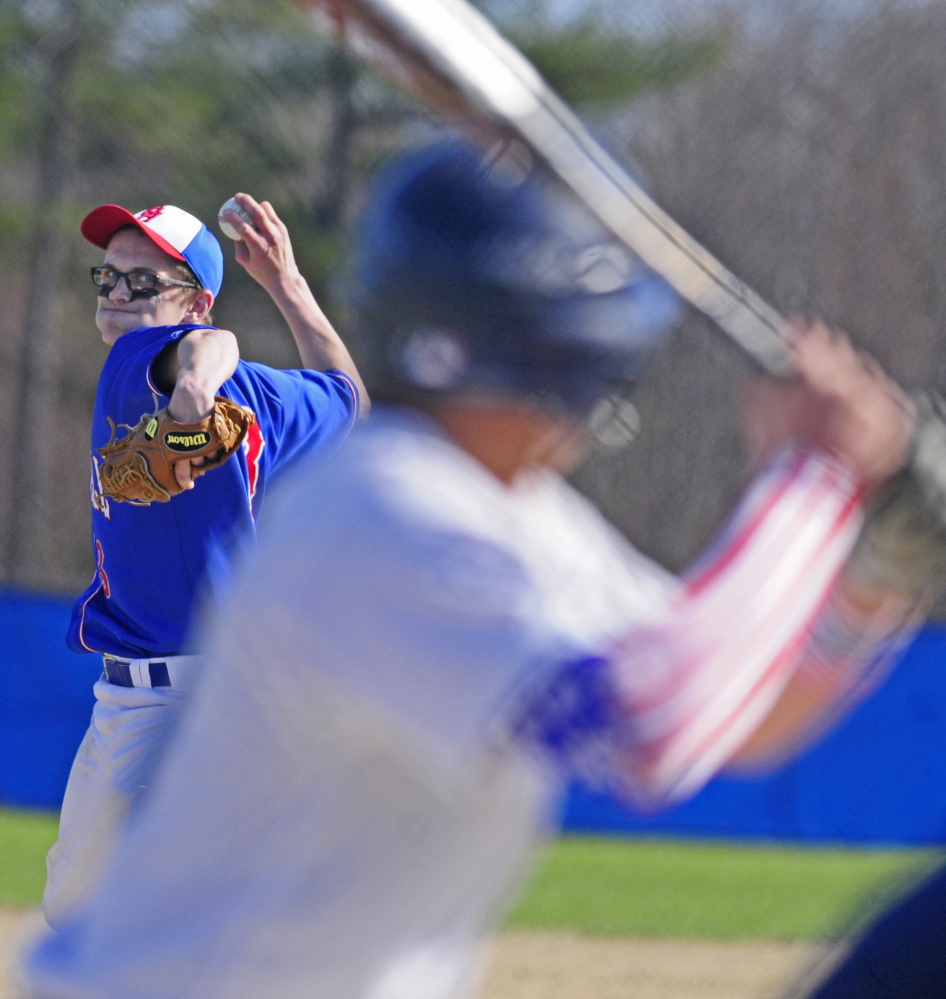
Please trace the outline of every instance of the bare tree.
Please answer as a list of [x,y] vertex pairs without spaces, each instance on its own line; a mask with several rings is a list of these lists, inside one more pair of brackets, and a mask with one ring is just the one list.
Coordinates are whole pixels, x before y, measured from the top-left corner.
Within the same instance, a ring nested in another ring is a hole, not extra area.
[[[842,31],[805,5],[779,21],[776,31],[735,39],[728,59],[715,71],[641,107],[627,125],[634,151],[651,177],[656,198],[696,236],[783,311],[816,313],[846,329],[905,385],[946,387],[946,131],[946,5],[932,4],[876,7]],[[645,425],[639,441],[620,456],[599,455],[581,474],[580,483],[639,544],[675,569],[683,565],[704,542],[742,481],[744,460],[737,430],[739,387],[752,369],[699,319],[691,318],[638,395]]]
[[45,70],[41,88],[42,129],[37,156],[37,205],[30,259],[17,409],[12,439],[16,444],[13,480],[16,484],[7,530],[7,576],[15,583],[37,584],[35,568],[43,559],[53,454],[49,442],[55,435],[54,413],[58,384],[56,323],[65,262],[65,245],[59,231],[67,188],[71,138],[68,94],[80,41],[79,0],[62,0],[56,17],[42,38],[41,55]]
[[[738,1],[716,7],[696,3],[670,52],[704,53],[692,39],[711,38],[713,55],[695,76],[624,108],[591,107],[594,126],[644,164],[657,199],[716,254],[784,311],[811,310],[846,328],[908,386],[946,386],[946,269],[940,249],[946,230],[946,9],[942,2],[874,4],[841,22],[826,17],[823,4]],[[161,6],[170,32],[180,14],[178,34],[142,42],[136,19],[146,0],[81,0],[101,20],[72,92],[80,118],[70,196],[44,216],[32,216],[22,195],[36,163],[47,163],[46,192],[62,184],[63,111],[69,60],[58,63],[61,83],[47,88],[56,155],[39,154],[39,141],[12,157],[0,143],[4,212],[20,212],[19,232],[46,233],[45,266],[56,268],[56,253],[68,255],[60,278],[36,279],[60,289],[58,324],[50,314],[30,317],[24,344],[38,418],[22,410],[16,431],[7,399],[0,400],[9,440],[52,421],[43,449],[22,448],[20,471],[2,467],[6,507],[19,506],[9,530],[9,565],[29,566],[31,584],[51,589],[76,589],[90,570],[87,535],[88,423],[102,349],[92,326],[87,264],[94,261],[74,232],[84,210],[105,200],[143,207],[166,200],[208,217],[235,188],[249,189],[274,201],[293,229],[302,265],[321,291],[329,291],[342,260],[340,237],[362,195],[362,181],[385,152],[418,134],[418,120],[409,107],[309,35],[297,12],[270,0],[204,5],[174,0]],[[578,476],[579,483],[635,542],[675,569],[685,565],[713,529],[743,480],[745,460],[739,437],[738,396],[752,367],[699,317],[691,315],[636,396],[644,424],[639,439],[622,453],[597,455]],[[296,356],[277,314],[236,267],[229,267],[217,319],[240,334],[245,355],[272,363],[292,365]],[[0,351],[2,385],[11,386],[20,314],[36,305],[12,239],[2,279],[4,345]],[[623,77],[612,47],[596,94],[611,93]],[[496,7],[519,6],[542,27],[543,0],[497,0]],[[577,25],[575,38],[588,49],[602,33],[589,22]],[[56,487],[38,485],[48,461],[56,464]],[[25,540],[42,536],[45,558],[26,553]],[[40,330],[58,329],[58,337],[34,336]]]

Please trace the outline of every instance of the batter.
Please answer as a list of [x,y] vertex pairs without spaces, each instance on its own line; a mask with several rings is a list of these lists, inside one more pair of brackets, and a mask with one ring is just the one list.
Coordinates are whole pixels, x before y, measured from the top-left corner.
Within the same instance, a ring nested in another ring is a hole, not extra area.
[[842,338],[817,325],[799,333],[793,356],[801,377],[771,393],[752,418],[761,471],[702,561],[680,580],[636,552],[560,477],[590,445],[586,419],[616,384],[635,380],[680,313],[672,291],[536,179],[509,183],[466,146],[449,143],[408,155],[386,171],[367,210],[361,248],[362,321],[382,339],[372,378],[376,410],[327,468],[310,465],[283,488],[260,542],[210,632],[206,664],[154,786],[122,837],[94,897],[29,958],[28,978],[38,999],[458,999],[474,992],[486,940],[553,817],[562,782],[576,773],[652,806],[690,796],[727,762],[754,762],[788,752],[880,674],[912,623],[910,602],[867,585],[851,560],[863,523],[863,497],[903,467],[911,431],[897,390]]

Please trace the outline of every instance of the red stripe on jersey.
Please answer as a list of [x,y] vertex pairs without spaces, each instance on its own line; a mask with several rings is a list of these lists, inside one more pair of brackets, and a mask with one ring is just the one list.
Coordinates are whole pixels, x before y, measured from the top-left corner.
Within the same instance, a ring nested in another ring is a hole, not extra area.
[[688,596],[695,597],[729,567],[730,563],[735,560],[757,531],[760,524],[784,496],[804,463],[804,453],[798,452],[785,470],[785,477],[755,511],[749,511],[744,523],[736,524],[732,529],[732,537],[721,539],[723,550],[712,555],[708,563],[702,561],[689,575],[687,583]]
[[256,493],[259,477],[259,461],[265,445],[265,441],[258,423],[255,419],[250,425],[243,443],[243,448],[246,461],[248,477],[248,497],[251,505]]
[[85,649],[90,652],[97,652],[101,651],[88,646],[84,636],[84,631],[87,607],[89,603],[103,588],[97,568],[93,579],[99,578],[99,586],[90,592],[82,604],[78,633],[80,642]]
[[616,651],[615,680],[634,732],[631,751],[639,766],[635,766],[646,793],[673,797],[691,793],[725,763],[767,714],[790,679],[856,541],[860,520],[860,491],[847,468],[824,453],[803,451],[781,456],[754,484],[708,560],[702,560],[696,578],[684,581],[664,620],[627,635]]
[[[766,637],[771,627],[771,615],[760,621],[754,632],[739,631],[743,641],[736,647],[733,630],[725,632],[718,623],[750,613],[740,596],[750,601],[775,566],[775,561],[800,540],[789,522],[776,537],[767,538],[770,529],[765,519],[783,512],[789,487],[798,493],[801,465],[794,462],[772,470],[779,479],[783,473],[787,478],[763,488],[763,496],[747,495],[749,509],[745,528],[729,529],[730,542],[718,547],[713,563],[703,568],[699,586],[694,589],[685,582],[673,604],[673,634],[668,634],[666,623],[628,637],[621,647],[621,655],[638,660],[643,656],[655,663],[649,683],[643,676],[635,684],[634,703],[636,713],[647,712],[669,702],[692,678],[705,676],[706,662],[722,646],[730,656],[743,656]],[[798,591],[805,589],[825,546],[829,546],[859,512],[859,493],[852,493],[833,521],[827,521],[815,541],[820,543],[810,555],[810,564],[795,567],[795,584],[783,582],[781,598],[788,614],[804,594]],[[841,481],[828,469],[819,470],[824,475],[812,479],[809,468],[806,497],[824,504],[839,487]],[[749,547],[767,541],[767,549],[772,552],[771,562]],[[679,668],[670,670],[663,668],[667,655],[679,657]],[[812,626],[828,597],[827,591],[810,618]],[[742,555],[759,563],[754,570],[739,561]],[[795,529],[809,504],[796,511]],[[827,492],[822,489],[823,483],[831,488]],[[836,571],[829,584],[833,587]]]
[[96,554],[97,572],[101,582],[103,592],[106,598],[110,598],[110,583],[104,565],[105,557],[103,547],[97,538],[94,545]]
[[354,403],[351,423],[348,432],[350,433],[357,423],[361,412],[361,401],[360,394],[351,377],[343,371],[337,370],[333,373],[342,379],[353,397]]

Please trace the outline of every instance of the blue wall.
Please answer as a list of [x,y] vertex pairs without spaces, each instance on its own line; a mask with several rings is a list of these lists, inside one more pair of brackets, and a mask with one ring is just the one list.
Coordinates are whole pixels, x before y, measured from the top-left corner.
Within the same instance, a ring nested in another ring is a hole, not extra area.
[[632,813],[610,797],[574,787],[565,806],[564,827],[571,831],[661,835],[714,836],[870,843],[936,844],[946,842],[946,630],[929,628],[919,636],[884,687],[849,716],[838,728],[797,760],[768,778],[751,780],[718,778],[687,804],[650,818]]
[[[887,685],[820,744],[772,777],[756,780],[717,779],[688,804],[653,817],[634,814],[609,797],[578,787],[572,789],[563,815],[566,830],[657,835],[737,836],[804,840],[918,844],[946,842],[946,629],[929,629],[920,635]],[[92,704],[91,687],[102,671],[98,656],[72,654],[63,645],[70,603],[61,599],[0,591],[0,802],[31,807],[59,807],[71,760],[87,726]]]
[[70,603],[61,599],[0,591],[0,803],[43,808],[59,808],[73,756],[88,725],[93,701],[91,687],[102,671],[101,658],[93,655],[77,655],[69,652],[64,643]]

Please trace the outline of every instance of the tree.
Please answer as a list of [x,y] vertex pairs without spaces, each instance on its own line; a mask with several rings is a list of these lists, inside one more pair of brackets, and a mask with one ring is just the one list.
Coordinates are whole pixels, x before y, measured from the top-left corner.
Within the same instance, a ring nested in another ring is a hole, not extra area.
[[[7,578],[22,585],[76,587],[87,570],[84,491],[87,478],[87,429],[100,352],[90,318],[86,246],[77,237],[78,219],[94,204],[110,200],[140,207],[163,202],[178,203],[208,220],[232,191],[246,188],[290,205],[289,216],[315,212],[324,128],[320,111],[331,51],[299,11],[276,0],[203,5],[172,1],[158,7],[135,0],[54,0],[49,4],[4,2],[0,10],[0,189],[7,195],[0,219],[4,339],[0,362],[4,384],[18,383],[0,402],[0,417],[15,448],[4,482],[9,508],[5,526]],[[297,227],[300,256],[324,260],[317,226]],[[236,302],[247,290],[239,270],[229,274]],[[55,467],[55,484],[46,472]]]
[[[940,3],[876,6],[841,24],[810,6],[797,7],[760,33],[734,40],[724,61],[674,91],[649,98],[623,136],[651,177],[656,199],[730,267],[786,313],[802,310],[821,315],[846,329],[906,386],[946,389],[946,258],[946,130],[946,9]],[[746,474],[738,430],[739,387],[754,371],[705,321],[693,315],[638,394],[644,429],[638,441],[621,456],[599,456],[582,474],[582,484],[642,547],[676,569],[687,563],[716,525]],[[628,481],[646,487],[627,490]]]

